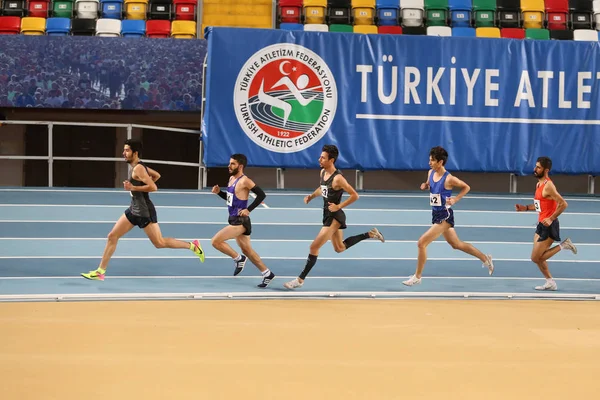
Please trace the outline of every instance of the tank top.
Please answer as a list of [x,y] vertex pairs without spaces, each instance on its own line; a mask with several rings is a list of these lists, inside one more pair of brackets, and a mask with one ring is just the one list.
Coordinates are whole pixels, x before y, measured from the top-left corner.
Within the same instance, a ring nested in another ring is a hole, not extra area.
[[446,208],[450,208],[450,206],[446,206],[446,199],[452,195],[452,189],[445,189],[445,182],[449,173],[448,171],[445,172],[439,181],[435,182],[434,177],[435,172],[433,170],[429,177],[430,195],[430,205],[433,211],[445,210]]
[[545,179],[542,183],[538,183],[537,186],[534,197],[534,202],[535,208],[538,213],[538,221],[540,222],[549,217],[554,213],[557,207],[557,203],[555,200],[543,197],[542,193],[545,186],[548,181],[552,181],[549,179]]
[[248,199],[242,200],[237,197],[235,193],[235,188],[238,182],[244,175],[243,175],[238,178],[231,184],[227,187],[227,204],[230,216],[238,216],[239,211],[247,208]]
[[340,204],[343,193],[343,189],[335,190],[333,187],[333,181],[336,175],[343,174],[337,168],[332,175],[325,181],[324,178],[326,172],[324,169],[321,173],[320,186],[324,203],[324,210],[328,210],[329,203]]
[[[132,198],[130,206],[131,213],[135,216],[144,217],[148,218],[154,210],[154,206],[149,197],[149,192],[133,191],[130,192]],[[128,179],[132,186],[143,186],[146,184],[144,182],[137,180],[132,177],[134,167],[130,167],[128,173]],[[142,165],[147,171],[147,167],[143,163],[142,161],[138,161],[138,165]]]

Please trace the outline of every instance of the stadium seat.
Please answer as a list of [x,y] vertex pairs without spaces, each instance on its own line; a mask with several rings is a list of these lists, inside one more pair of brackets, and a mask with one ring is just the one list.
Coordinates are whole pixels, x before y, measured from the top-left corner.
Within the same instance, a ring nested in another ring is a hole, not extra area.
[[600,30],[600,0],[594,0],[593,3],[593,16],[594,24],[597,30]]
[[503,38],[520,39],[524,39],[525,37],[525,30],[521,28],[502,28],[501,31],[501,37]]
[[49,36],[67,36],[70,34],[71,26],[71,20],[68,18],[62,18],[58,17],[56,18],[48,18],[46,21],[46,34]]
[[354,25],[374,25],[375,13],[375,0],[352,0],[352,9],[354,20]]
[[351,25],[341,24],[333,24],[329,26],[329,31],[332,32],[349,33],[353,32],[353,28]]
[[500,29],[496,27],[478,27],[480,28],[476,28],[476,37],[489,38],[501,38]]
[[401,19],[403,27],[419,27],[423,25],[424,5],[424,0],[402,0],[401,5]]
[[571,29],[575,30],[578,29],[593,29],[593,2],[589,0],[568,0],[571,23]]
[[[281,23],[280,25],[280,29],[282,30],[293,31],[303,31],[305,25],[297,23]],[[313,24],[316,25],[321,25],[319,24]]]
[[454,27],[456,28],[452,28],[452,36],[455,37],[476,37],[476,35],[475,28],[469,27]]
[[496,5],[496,10],[497,26],[501,28],[517,28],[522,26],[522,21],[521,5],[520,0],[497,0]]
[[548,30],[546,29],[541,29],[529,28],[531,29],[526,29],[525,34],[525,38],[527,39],[544,40],[548,40],[550,39],[550,35]]
[[545,12],[544,0],[521,0],[521,7],[523,18],[523,27],[527,29],[534,28],[539,29],[543,28],[543,25],[545,18],[544,14]]
[[427,28],[427,36],[435,36],[448,37],[452,36],[452,30],[450,27],[446,26],[430,26],[428,27]]
[[473,24],[476,28],[483,27],[495,27],[496,4],[496,0],[473,0],[473,11],[472,11],[474,23]]
[[352,28],[354,33],[367,34],[377,34],[378,32],[377,26],[373,25],[356,25]]
[[571,30],[551,30],[549,31],[550,35],[550,39],[553,40],[573,40],[573,31]]
[[419,27],[403,27],[403,35],[426,35],[426,28],[421,26]]
[[573,40],[578,41],[587,41],[598,42],[598,31],[591,29],[577,29],[573,31]]
[[280,23],[300,23],[301,21],[303,0],[279,0],[278,11],[278,18]]
[[49,0],[34,0],[28,2],[28,16],[31,17],[48,18],[49,8]]
[[75,11],[77,18],[82,19],[94,19],[98,18],[99,4],[99,0],[76,0],[75,5]]
[[547,29],[552,30],[563,30],[567,29],[568,1],[569,0],[545,0],[546,22]]
[[101,16],[105,19],[109,18],[110,19],[122,19],[123,0],[100,0]]
[[321,24],[325,23],[325,11],[327,7],[327,3],[326,0],[304,0],[304,11],[305,23],[316,24]]
[[172,0],[175,7],[175,20],[187,20],[194,21],[196,20],[197,0]]
[[142,20],[122,20],[121,33],[122,37],[144,37],[146,32],[146,23]]
[[394,26],[399,25],[399,0],[377,0],[376,5],[376,9],[378,24],[380,26]]
[[68,0],[62,1],[64,0],[52,1],[52,17],[67,18],[71,19],[73,15],[73,5],[74,7],[73,1]]
[[449,0],[448,4],[450,17],[450,25],[453,27],[467,27],[471,26],[471,15],[472,5],[470,0]]
[[304,26],[304,31],[323,32],[329,32],[329,26],[325,24],[307,24],[302,26]]
[[327,5],[327,13],[329,24],[351,24],[351,11],[352,7],[351,4],[351,0],[328,0]]
[[402,27],[400,26],[379,26],[378,31],[379,34],[402,34],[403,32]]
[[425,9],[426,21],[427,26],[446,26],[448,18],[448,0],[425,0],[424,5]]
[[72,35],[79,36],[95,36],[96,20],[92,19],[82,19],[76,18],[71,21],[71,31]]
[[46,23],[46,19],[37,17],[24,17],[21,21],[21,35],[31,35],[40,36],[45,35]]
[[125,13],[126,19],[141,20],[145,20],[147,11],[148,0],[125,0]]
[[171,32],[171,37],[178,39],[193,39],[197,37],[197,31],[196,33],[197,27],[195,21],[180,21],[176,20],[172,21]]
[[20,34],[21,18],[14,16],[0,16],[0,34],[5,35],[16,34]]
[[146,36],[150,38],[166,38],[170,36],[171,32],[171,22],[164,20],[148,20],[146,23]]
[[26,12],[26,0],[4,0],[2,3],[2,7],[1,14],[4,16],[12,16],[21,17],[25,16]]
[[113,19],[98,19],[96,23],[96,36],[105,37],[120,37],[122,28],[121,24],[121,20]]
[[148,15],[148,19],[156,19],[171,20],[171,0],[150,0],[148,8],[149,8]]

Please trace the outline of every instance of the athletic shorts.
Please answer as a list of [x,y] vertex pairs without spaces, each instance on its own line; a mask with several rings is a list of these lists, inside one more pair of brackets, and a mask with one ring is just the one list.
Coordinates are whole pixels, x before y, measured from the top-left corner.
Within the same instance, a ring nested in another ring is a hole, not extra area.
[[535,233],[539,235],[538,242],[541,242],[551,238],[555,241],[561,241],[560,236],[560,230],[558,218],[552,222],[551,226],[546,226],[540,222],[537,225]]
[[454,218],[453,211],[450,207],[445,209],[439,210],[432,210],[432,224],[440,224],[445,221],[452,227],[454,227],[455,221],[454,223]]
[[244,235],[250,236],[252,230],[250,217],[234,216],[230,216],[228,220],[228,224],[235,226],[242,225],[245,229]]
[[149,217],[144,217],[133,215],[131,209],[127,209],[124,214],[128,220],[132,225],[137,226],[141,229],[143,229],[151,223],[157,223],[157,216],[155,212],[151,212]]
[[330,212],[329,210],[325,209],[323,213],[323,226],[327,226],[325,227],[331,226],[333,220],[337,220],[340,224],[340,228],[338,229],[346,229],[346,216],[343,210],[339,210],[335,212]]

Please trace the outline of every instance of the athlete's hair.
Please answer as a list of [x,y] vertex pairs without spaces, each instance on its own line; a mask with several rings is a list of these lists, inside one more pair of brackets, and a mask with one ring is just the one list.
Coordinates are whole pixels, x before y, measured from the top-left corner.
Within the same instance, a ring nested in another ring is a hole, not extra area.
[[328,155],[329,159],[335,159],[334,163],[338,159],[339,155],[339,151],[336,145],[324,145],[322,149],[322,152],[326,152]]
[[552,168],[552,161],[549,157],[543,156],[542,156],[537,159],[537,160],[540,164],[543,169],[547,169],[550,171]]
[[447,152],[444,148],[440,146],[436,146],[431,149],[429,154],[434,160],[438,161],[442,161],[442,165],[445,165],[447,161],[448,157],[448,153]]
[[142,142],[138,139],[127,139],[124,144],[129,146],[133,153],[137,152],[138,153],[138,157],[141,157],[141,155],[143,147]]
[[236,153],[236,154],[231,155],[231,157],[229,158],[233,159],[245,168],[247,165],[247,157],[243,154]]

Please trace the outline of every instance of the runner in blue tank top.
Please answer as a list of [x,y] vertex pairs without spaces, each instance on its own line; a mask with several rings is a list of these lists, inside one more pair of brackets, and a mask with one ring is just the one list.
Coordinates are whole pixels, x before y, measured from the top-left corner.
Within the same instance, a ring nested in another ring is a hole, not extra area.
[[[444,148],[438,146],[431,149],[429,160],[430,168],[427,181],[421,185],[420,190],[430,190],[429,202],[432,209],[432,227],[419,238],[418,245],[418,257],[416,273],[403,282],[404,285],[411,286],[421,283],[421,277],[427,258],[427,246],[442,234],[445,239],[454,249],[458,249],[479,259],[492,275],[494,267],[491,255],[485,255],[471,244],[460,240],[454,228],[454,217],[452,207],[456,203],[470,191],[470,187],[463,181],[452,175],[444,168],[449,154]],[[462,189],[456,197],[451,197],[453,187]]]
[[[242,272],[248,257],[261,272],[264,281],[257,286],[265,289],[276,276],[270,271],[263,262],[258,254],[252,249],[250,238],[252,228],[249,214],[267,197],[263,190],[244,174],[244,170],[247,164],[247,157],[242,154],[232,154],[228,168],[230,175],[227,192],[221,191],[218,185],[213,186],[212,192],[227,202],[229,216],[228,221],[229,225],[219,231],[212,239],[212,244],[214,248],[234,259],[234,277]],[[236,252],[226,241],[235,238],[243,254]],[[257,195],[255,199],[248,207],[248,199],[250,190]]]
[[148,193],[158,190],[155,182],[160,178],[160,174],[147,166],[140,160],[142,145],[141,141],[134,139],[129,139],[124,143],[123,156],[129,167],[129,177],[123,184],[124,190],[129,191],[131,196],[131,205],[118,220],[109,234],[100,265],[96,270],[81,274],[85,279],[104,281],[107,267],[120,238],[136,226],[143,230],[156,248],[167,248],[188,249],[194,252],[199,258],[202,263],[206,259],[199,241],[186,242],[170,238],[163,238],[159,225],[155,208]]

